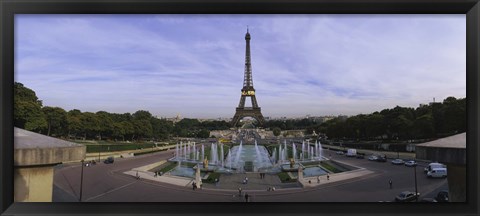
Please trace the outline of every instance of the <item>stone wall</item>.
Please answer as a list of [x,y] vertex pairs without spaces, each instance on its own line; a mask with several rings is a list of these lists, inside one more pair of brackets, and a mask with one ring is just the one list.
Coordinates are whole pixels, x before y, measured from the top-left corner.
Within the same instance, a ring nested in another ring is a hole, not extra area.
[[47,166],[45,167],[33,167],[15,168],[14,171],[14,202],[52,202],[53,178],[53,166]]

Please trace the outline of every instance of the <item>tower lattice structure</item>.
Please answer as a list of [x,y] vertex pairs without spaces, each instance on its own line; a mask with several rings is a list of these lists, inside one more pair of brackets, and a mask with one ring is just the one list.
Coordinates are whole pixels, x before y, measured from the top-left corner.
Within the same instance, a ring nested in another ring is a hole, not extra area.
[[[260,126],[264,124],[265,120],[261,112],[261,108],[259,107],[256,99],[255,90],[253,86],[252,69],[251,64],[250,45],[250,41],[251,37],[247,28],[247,32],[245,37],[246,43],[245,65],[244,76],[243,88],[241,90],[241,95],[239,104],[237,108],[236,107],[236,112],[232,120],[231,125],[236,126],[240,120],[245,117],[252,117],[257,120]],[[245,107],[245,101],[248,96],[251,100],[252,107]]]

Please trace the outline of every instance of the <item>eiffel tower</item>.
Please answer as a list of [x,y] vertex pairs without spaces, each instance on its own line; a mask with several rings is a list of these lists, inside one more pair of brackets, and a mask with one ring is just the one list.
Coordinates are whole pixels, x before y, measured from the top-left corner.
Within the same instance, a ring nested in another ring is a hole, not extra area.
[[[241,96],[239,104],[237,108],[236,107],[236,112],[231,122],[232,126],[236,126],[240,120],[245,117],[252,117],[257,120],[257,121],[260,126],[264,124],[265,120],[261,112],[261,108],[258,105],[255,94],[255,90],[253,86],[253,82],[251,65],[250,46],[250,40],[251,38],[247,27],[247,32],[245,37],[246,43],[246,53],[244,77],[243,87],[241,90]],[[245,107],[245,101],[247,97],[250,97],[252,105],[252,107]]]

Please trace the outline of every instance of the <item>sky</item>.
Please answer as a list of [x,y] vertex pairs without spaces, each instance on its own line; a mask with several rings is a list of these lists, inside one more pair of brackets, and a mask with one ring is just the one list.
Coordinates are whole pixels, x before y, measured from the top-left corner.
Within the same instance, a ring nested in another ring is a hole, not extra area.
[[251,55],[253,82],[258,103],[265,117],[289,117],[366,114],[397,106],[417,108],[419,104],[442,100],[449,96],[460,98],[466,97],[466,19],[464,14],[446,15],[166,15],[21,15],[15,15],[15,80],[34,90],[44,106],[60,107],[66,110],[77,109],[90,112],[105,111],[115,113],[132,113],[138,110],[146,110],[158,117],[173,117],[179,114],[183,117],[194,118],[232,118],[240,99],[245,67],[245,34],[248,26],[251,37]]

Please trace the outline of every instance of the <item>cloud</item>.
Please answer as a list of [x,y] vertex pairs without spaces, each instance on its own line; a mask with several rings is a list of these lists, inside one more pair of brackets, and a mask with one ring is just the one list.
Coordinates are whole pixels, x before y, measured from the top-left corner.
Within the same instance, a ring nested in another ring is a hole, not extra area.
[[258,102],[265,116],[291,116],[369,113],[398,105],[416,107],[420,103],[427,103],[434,97],[440,100],[448,96],[465,97],[466,79],[465,15],[459,15],[205,15],[18,15],[16,19],[16,46],[15,79],[36,91],[45,105],[85,111],[134,112],[140,109],[145,109],[159,116],[173,116],[179,113],[187,117],[232,117],[238,103],[243,80],[245,53],[245,31],[248,24],[252,37],[251,44],[253,77]]

